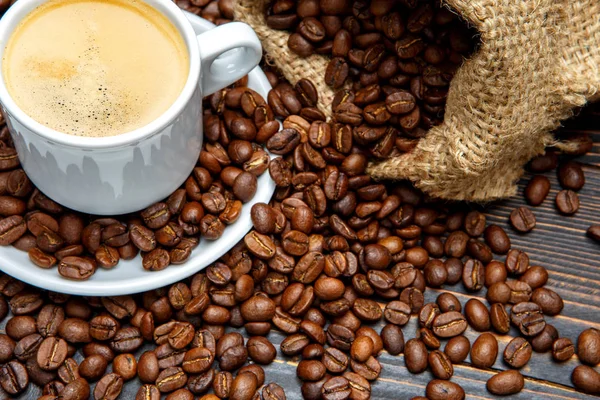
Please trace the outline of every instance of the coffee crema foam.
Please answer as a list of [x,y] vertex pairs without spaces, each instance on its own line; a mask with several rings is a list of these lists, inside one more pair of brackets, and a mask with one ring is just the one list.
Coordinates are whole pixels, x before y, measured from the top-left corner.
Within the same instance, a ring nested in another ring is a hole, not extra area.
[[36,121],[55,130],[74,135],[92,137],[112,136],[132,131],[148,124],[160,116],[174,103],[184,86],[189,73],[189,61],[186,45],[174,25],[164,16],[141,0],[53,0],[37,8],[21,21],[9,39],[2,62],[4,79],[11,97],[22,110]]

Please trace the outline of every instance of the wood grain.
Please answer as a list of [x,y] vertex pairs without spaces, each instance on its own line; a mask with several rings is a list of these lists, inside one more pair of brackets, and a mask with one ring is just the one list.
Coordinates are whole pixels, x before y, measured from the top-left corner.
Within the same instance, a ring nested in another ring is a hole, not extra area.
[[[542,265],[550,271],[548,286],[560,294],[566,303],[561,316],[547,318],[547,322],[553,324],[563,337],[567,337],[575,342],[580,331],[592,326],[600,329],[600,245],[584,235],[591,223],[600,224],[600,107],[586,109],[579,117],[567,122],[561,132],[561,136],[584,132],[590,133],[595,141],[592,151],[578,159],[583,163],[587,183],[580,192],[581,210],[571,217],[558,215],[554,205],[554,197],[560,189],[554,172],[545,174],[551,180],[552,189],[548,197],[541,206],[532,209],[537,219],[537,227],[528,234],[517,233],[508,224],[508,216],[515,207],[525,205],[521,192],[532,175],[528,174],[519,182],[519,195],[511,199],[487,205],[485,209],[488,221],[500,225],[506,229],[514,246],[529,253],[532,265]],[[522,371],[526,378],[525,390],[512,398],[520,399],[591,399],[595,397],[576,392],[570,383],[570,374],[578,362],[576,357],[565,363],[557,364],[552,361],[550,354],[534,354],[530,362]],[[380,378],[372,387],[372,399],[407,399],[424,394],[426,384],[432,377],[429,372],[414,376],[405,369],[403,356],[394,357],[384,352],[378,359],[384,367]],[[492,369],[482,370],[471,367],[468,361],[455,367],[455,374],[452,380],[464,387],[468,399],[497,399],[485,390],[485,383],[495,372],[507,368],[500,357],[505,345],[517,332],[513,330],[507,335],[498,337],[501,353]],[[285,388],[288,399],[301,399],[300,383],[295,376],[295,368],[299,359],[285,357],[281,356],[272,364],[265,368],[267,382],[275,381]],[[483,298],[483,293],[467,293],[460,284],[442,289],[453,292],[463,303],[474,297]],[[133,399],[141,382],[134,380],[126,384],[120,399]],[[417,325],[414,316],[410,323],[403,328],[406,340],[415,336]],[[39,388],[32,387],[25,393],[19,399],[36,399],[40,394]],[[275,331],[268,338],[277,346],[285,336]],[[427,290],[426,301],[434,301],[439,291]],[[478,333],[468,330],[465,334],[473,341]],[[373,327],[378,331],[383,324],[379,323]],[[75,359],[81,360],[79,353]],[[2,330],[6,319],[0,326]]]

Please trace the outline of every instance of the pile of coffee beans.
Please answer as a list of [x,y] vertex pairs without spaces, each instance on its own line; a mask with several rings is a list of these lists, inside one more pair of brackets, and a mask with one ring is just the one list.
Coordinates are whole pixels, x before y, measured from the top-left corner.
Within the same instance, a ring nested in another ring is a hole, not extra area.
[[[402,0],[395,1],[381,0],[332,0],[328,1],[308,0],[276,0],[270,6],[266,21],[271,28],[291,31],[287,46],[302,58],[317,53],[331,57],[324,78],[326,83],[339,92],[332,109],[338,123],[346,129],[336,128],[333,134],[351,136],[357,144],[368,147],[372,156],[382,158],[398,152],[410,151],[428,129],[442,122],[449,84],[456,70],[473,49],[477,41],[472,38],[478,33],[468,29],[458,17],[436,1]],[[339,152],[347,154],[351,145],[345,140],[332,140],[332,147]],[[276,96],[268,101],[275,111]]]
[[111,269],[117,265],[120,259],[132,259],[141,252],[143,268],[152,271],[162,270],[171,264],[184,263],[200,240],[217,240],[222,236],[227,226],[238,220],[244,203],[252,199],[257,189],[257,178],[267,170],[270,157],[257,141],[257,133],[264,124],[275,130],[278,126],[269,107],[259,94],[245,86],[245,79],[237,83],[237,87],[212,97],[212,107],[208,106],[204,116],[204,130],[206,139],[194,170],[184,184],[164,201],[152,205],[139,213],[116,217],[96,217],[74,212],[61,206],[37,190],[22,170],[6,125],[0,132],[0,216],[0,245],[12,245],[21,251],[27,251],[30,259],[35,265],[46,269],[58,266],[58,271],[65,279],[86,280],[99,268]]
[[[273,328],[287,336],[278,347],[282,355],[296,358],[301,395],[306,399],[367,399],[383,368],[377,358],[384,352],[403,355],[407,370],[415,375],[429,371],[433,376],[419,400],[463,399],[466,391],[452,380],[455,366],[468,361],[476,368],[491,368],[500,358],[509,369],[494,374],[485,385],[492,395],[518,394],[527,385],[521,372],[535,352],[550,353],[557,363],[577,355],[582,364],[572,371],[573,386],[586,393],[600,395],[600,332],[593,328],[583,331],[575,344],[549,323],[564,308],[560,295],[545,286],[550,275],[543,266],[531,265],[527,253],[512,246],[508,232],[486,220],[484,213],[460,204],[450,204],[427,197],[406,183],[384,184],[373,182],[364,171],[369,160],[408,151],[431,125],[441,120],[450,73],[473,45],[469,32],[435,2],[421,1],[278,0],[272,4],[268,22],[293,31],[292,48],[331,55],[337,60],[328,67],[332,85],[341,87],[334,106],[334,120],[328,122],[316,106],[319,95],[310,81],[303,79],[293,86],[281,80],[275,72],[266,72],[273,88],[266,101],[241,83],[206,98],[205,145],[197,167],[184,186],[164,202],[123,220],[85,218],[64,211],[31,187],[25,196],[14,195],[14,178],[6,180],[6,199],[21,199],[25,209],[6,218],[22,218],[20,241],[46,257],[59,257],[39,247],[74,231],[84,254],[114,256],[127,247],[134,253],[141,249],[147,268],[162,268],[174,253],[193,247],[195,234],[218,238],[225,210],[252,197],[247,191],[258,174],[268,170],[278,189],[270,204],[255,204],[250,211],[254,228],[232,250],[202,272],[173,285],[137,295],[100,298],[71,296],[38,290],[8,276],[0,276],[0,319],[9,318],[0,339],[0,388],[10,397],[24,392],[30,383],[43,387],[42,400],[117,399],[128,381],[141,380],[136,400],[190,399],[285,400],[283,387],[267,381],[262,366],[274,361],[279,351],[266,337]],[[181,7],[219,23],[231,19],[231,1],[177,1]],[[558,173],[565,190],[576,191],[583,178],[574,162],[564,159]],[[439,291],[435,301],[425,302],[425,292],[458,284],[479,297],[463,303],[452,293]],[[528,208],[514,210],[509,220],[518,232],[532,231],[536,219]],[[536,176],[525,192],[531,206],[542,204],[550,185]],[[549,153],[532,161],[532,171],[546,171],[559,165],[558,155]],[[561,195],[562,212],[573,209],[575,195]],[[419,325],[416,337],[403,331],[412,318]],[[467,328],[481,333],[472,343],[465,335]],[[503,349],[496,335],[512,335]],[[588,235],[599,238],[599,227],[591,227]],[[176,245],[170,231],[183,231]],[[11,146],[5,130],[3,152]],[[318,21],[327,31],[320,41]],[[92,258],[68,255],[90,264]],[[261,144],[276,156],[270,161]],[[346,45],[348,54],[333,53]],[[440,96],[434,103],[423,95]],[[283,119],[282,131],[273,116]],[[27,213],[29,206],[40,211]]]

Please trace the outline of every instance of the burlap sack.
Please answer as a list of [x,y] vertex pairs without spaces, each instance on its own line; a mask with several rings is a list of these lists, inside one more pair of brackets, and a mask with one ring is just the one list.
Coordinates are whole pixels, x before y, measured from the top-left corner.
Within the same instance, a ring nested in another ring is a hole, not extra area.
[[[443,125],[432,128],[411,153],[370,165],[368,171],[374,179],[409,179],[430,195],[455,200],[488,201],[513,195],[516,191],[516,182],[523,172],[523,167],[531,158],[542,153],[547,145],[557,145],[551,133],[565,119],[571,116],[574,107],[579,107],[600,94],[600,0],[445,0],[446,5],[458,13],[481,33],[482,44],[477,52],[463,64],[451,82]],[[269,57],[292,83],[305,76],[317,83],[322,99],[321,109],[329,115],[333,92],[322,82],[327,59],[317,55],[302,60],[287,49],[287,36],[284,32],[271,30],[265,24],[266,0],[238,0],[235,9],[236,18],[250,24],[257,32]]]

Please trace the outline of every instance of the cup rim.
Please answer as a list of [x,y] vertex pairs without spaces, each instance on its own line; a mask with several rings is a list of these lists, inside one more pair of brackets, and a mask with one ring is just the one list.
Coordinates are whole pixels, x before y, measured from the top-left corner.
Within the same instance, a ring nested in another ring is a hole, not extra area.
[[[157,118],[148,124],[132,131],[108,137],[89,137],[72,135],[52,129],[36,121],[28,115],[18,106],[10,95],[4,81],[3,70],[0,66],[0,102],[4,110],[33,133],[48,141],[67,146],[91,150],[113,148],[135,144],[160,132],[174,121],[182,112],[194,94],[199,83],[201,68],[200,56],[195,32],[180,8],[173,2],[169,0],[138,0],[144,2],[168,18],[174,25],[182,37],[188,50],[189,64],[189,73],[185,84],[179,95],[167,110]],[[0,62],[3,57],[7,42],[20,20],[42,4],[51,0],[19,0],[12,5],[0,21]]]

